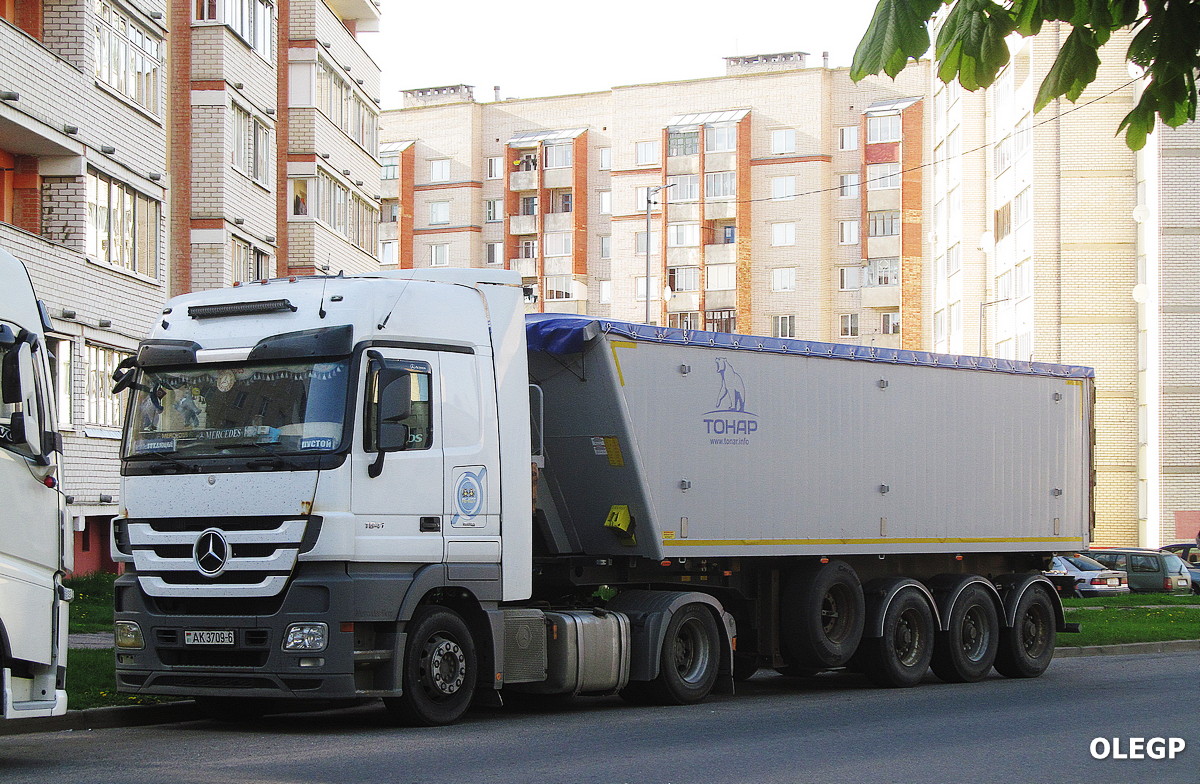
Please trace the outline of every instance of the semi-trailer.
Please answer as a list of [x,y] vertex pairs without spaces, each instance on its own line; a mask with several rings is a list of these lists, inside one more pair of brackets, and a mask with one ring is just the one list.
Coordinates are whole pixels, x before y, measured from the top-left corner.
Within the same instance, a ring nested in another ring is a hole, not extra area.
[[290,701],[378,698],[410,724],[444,724],[460,719],[473,700],[520,694],[525,699],[618,693],[632,702],[693,703],[766,667],[796,676],[846,667],[884,686],[914,686],[930,671],[947,681],[1038,676],[1053,656],[1057,632],[1069,631],[1056,592],[1041,572],[1053,552],[1086,548],[1090,531],[1093,375],[1090,368],[674,329],[591,317],[526,313],[525,292],[513,271],[439,269],[279,279],[180,296],[166,303],[161,322],[115,379],[131,392],[123,446],[122,512],[113,525],[113,552],[128,567],[115,586],[117,684],[124,692],[190,696],[215,715],[242,715]]

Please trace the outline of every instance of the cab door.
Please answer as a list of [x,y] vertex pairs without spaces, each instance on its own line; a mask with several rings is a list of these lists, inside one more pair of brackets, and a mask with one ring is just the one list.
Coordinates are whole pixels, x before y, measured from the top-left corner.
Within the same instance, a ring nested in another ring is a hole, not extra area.
[[[443,497],[444,475],[442,438],[438,424],[442,402],[437,398],[441,371],[437,352],[393,348],[369,349],[362,365],[359,389],[362,390],[352,469],[351,509],[355,515],[356,560],[419,563],[439,563],[443,561]],[[388,417],[380,408],[386,398],[395,403],[396,389],[407,388],[406,410],[403,417]],[[387,420],[382,426],[384,440],[392,439],[390,445],[379,442],[381,412]],[[395,441],[396,433],[403,433],[402,444]],[[380,450],[381,445],[394,451]]]

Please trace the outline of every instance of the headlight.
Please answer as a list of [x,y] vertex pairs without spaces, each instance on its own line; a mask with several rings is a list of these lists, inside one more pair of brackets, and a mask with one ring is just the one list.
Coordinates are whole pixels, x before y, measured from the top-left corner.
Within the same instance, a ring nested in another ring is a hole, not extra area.
[[282,650],[289,651],[322,651],[326,648],[328,635],[328,626],[324,623],[296,623],[289,626],[286,631]]
[[129,649],[141,649],[145,647],[142,632],[139,625],[132,621],[115,621],[114,626],[114,640],[116,648]]

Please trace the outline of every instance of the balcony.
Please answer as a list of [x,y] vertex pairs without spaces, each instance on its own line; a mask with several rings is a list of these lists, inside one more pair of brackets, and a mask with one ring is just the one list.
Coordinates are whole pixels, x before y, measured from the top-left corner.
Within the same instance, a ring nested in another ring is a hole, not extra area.
[[736,207],[736,203],[733,199],[718,201],[707,201],[705,204],[705,218],[714,220],[731,218],[735,217]]
[[860,291],[860,303],[863,308],[884,308],[889,309],[898,308],[901,303],[901,287],[897,284],[887,286],[871,286],[863,287]]
[[721,244],[705,245],[705,262],[708,265],[721,264],[730,264],[735,263],[736,259],[735,249],[736,243],[725,243]]
[[889,236],[867,237],[867,256],[870,258],[887,257],[897,257],[901,255],[901,243],[899,235],[889,235]]
[[514,259],[510,261],[510,268],[517,271],[523,278],[537,278],[537,260],[532,258],[522,258],[520,259]]
[[573,213],[552,213],[544,216],[544,232],[563,232],[573,230],[574,218]]
[[523,235],[536,234],[538,230],[538,216],[534,215],[514,215],[509,218],[509,233],[512,235]]
[[678,292],[672,294],[667,304],[667,309],[670,313],[699,311],[699,292]]
[[525,191],[536,190],[538,187],[538,171],[534,169],[535,170],[511,172],[509,182],[509,189],[513,191]]
[[548,189],[567,188],[571,187],[573,183],[574,171],[573,167],[557,167],[555,168],[543,169],[543,187]]

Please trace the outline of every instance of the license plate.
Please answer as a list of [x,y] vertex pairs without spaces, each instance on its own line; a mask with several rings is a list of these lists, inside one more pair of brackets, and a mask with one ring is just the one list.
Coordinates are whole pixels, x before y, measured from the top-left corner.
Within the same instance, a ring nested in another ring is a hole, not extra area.
[[1107,582],[1109,586],[1120,586],[1120,578],[1107,578]]
[[226,630],[218,631],[214,630],[206,630],[202,631],[184,631],[184,641],[186,645],[235,645],[234,631]]

